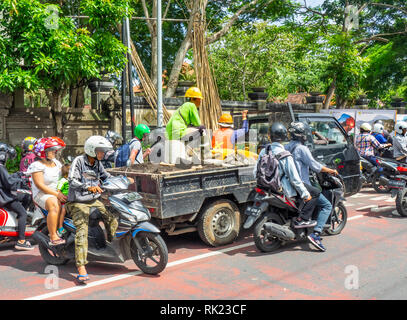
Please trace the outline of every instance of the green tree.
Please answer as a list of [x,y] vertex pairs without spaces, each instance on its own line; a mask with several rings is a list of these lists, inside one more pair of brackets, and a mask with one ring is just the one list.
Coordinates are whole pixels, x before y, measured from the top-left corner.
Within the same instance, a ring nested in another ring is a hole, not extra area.
[[32,91],[40,88],[44,89],[49,100],[57,135],[63,136],[63,115],[62,100],[71,84],[81,79],[90,79],[96,77],[100,77],[102,73],[115,73],[121,71],[126,61],[124,54],[126,49],[113,31],[126,14],[126,8],[127,2],[123,0],[107,0],[99,1],[85,0],[81,2],[81,11],[90,16],[88,28],[78,28],[71,19],[63,16],[59,6],[44,4],[37,0],[6,0],[0,3],[0,9],[3,13],[3,18],[0,22],[0,91],[7,91],[11,92],[17,88],[22,88]]

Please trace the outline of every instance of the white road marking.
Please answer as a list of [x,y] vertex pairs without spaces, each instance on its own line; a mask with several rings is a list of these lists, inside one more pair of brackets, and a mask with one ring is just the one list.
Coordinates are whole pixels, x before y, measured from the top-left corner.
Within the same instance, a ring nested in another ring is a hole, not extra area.
[[347,219],[347,221],[355,220],[356,219],[362,218],[365,216],[363,215],[355,215],[357,216],[353,216]]
[[[29,298],[23,300],[40,300],[52,298],[66,294],[67,294],[102,285],[121,280],[144,273],[140,271],[136,271],[101,280],[90,282],[85,286],[79,286],[68,288],[45,294]],[[254,245],[254,242],[251,242],[227,248],[203,254],[196,256],[175,261],[167,264],[166,268],[167,268],[199,260],[218,255],[222,254],[227,252],[236,250]]]
[[357,211],[368,209],[372,208],[376,208],[379,206],[377,205],[369,205],[362,207],[354,209]]
[[370,200],[378,201],[387,200],[391,197],[387,195],[383,195],[385,196],[375,197],[377,198],[371,198]]
[[368,194],[364,194],[358,193],[352,196],[349,197],[351,198],[355,198],[368,197],[372,195]]
[[396,207],[394,206],[383,206],[385,207],[373,208],[372,207],[371,212],[375,212],[378,213],[388,211],[391,209],[393,209]]

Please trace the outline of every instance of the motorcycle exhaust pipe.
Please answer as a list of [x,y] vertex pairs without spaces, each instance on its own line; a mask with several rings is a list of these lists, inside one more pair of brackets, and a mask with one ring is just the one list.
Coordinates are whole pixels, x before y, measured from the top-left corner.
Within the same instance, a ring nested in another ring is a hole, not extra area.
[[379,182],[386,185],[389,183],[389,179],[388,179],[383,176],[381,177],[379,177]]
[[293,240],[295,239],[295,235],[293,231],[288,227],[279,225],[272,222],[268,222],[264,224],[265,228],[271,235],[276,237],[282,240]]

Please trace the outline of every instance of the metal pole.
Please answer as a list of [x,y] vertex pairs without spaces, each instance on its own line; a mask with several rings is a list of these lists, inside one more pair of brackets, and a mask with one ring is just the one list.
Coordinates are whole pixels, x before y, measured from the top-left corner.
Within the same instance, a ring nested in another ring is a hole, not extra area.
[[158,96],[157,103],[157,127],[159,128],[163,127],[163,120],[162,97],[162,21],[161,4],[161,0],[157,0],[157,92]]
[[134,98],[133,85],[132,68],[131,51],[130,38],[131,40],[130,33],[130,27],[129,20],[130,19],[126,18],[126,27],[127,37],[126,42],[127,40],[128,54],[127,53],[128,60],[128,64],[129,84],[128,88],[129,86],[130,105],[131,125],[131,137],[134,138],[135,119],[134,114]]
[[[127,105],[126,96],[126,68],[127,64],[126,64],[122,72],[122,80],[121,78],[122,86],[121,90],[122,100],[122,136],[125,143],[126,140],[126,103]],[[125,19],[123,19],[122,26],[122,42],[125,46],[126,42],[126,32],[125,23],[126,23]]]

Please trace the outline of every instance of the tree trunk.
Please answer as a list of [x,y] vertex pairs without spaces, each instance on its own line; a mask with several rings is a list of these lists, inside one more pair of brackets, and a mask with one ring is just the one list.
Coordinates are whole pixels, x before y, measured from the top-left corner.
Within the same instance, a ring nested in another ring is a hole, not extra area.
[[336,76],[332,81],[327,93],[323,106],[323,109],[329,109],[329,106],[334,94],[336,86]]
[[46,91],[46,93],[50,103],[51,111],[52,116],[54,124],[55,135],[61,138],[63,138],[64,134],[63,129],[63,117],[62,100],[66,93],[66,89],[51,89]]

